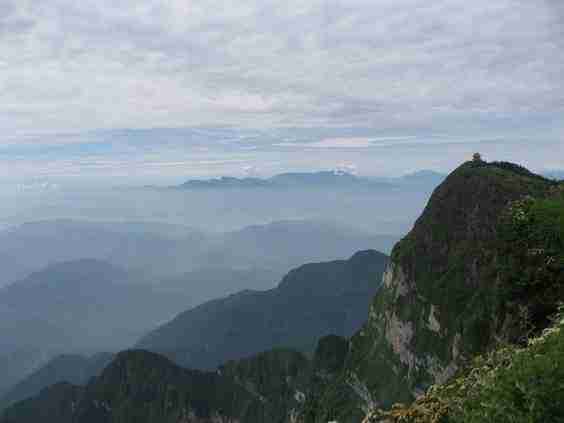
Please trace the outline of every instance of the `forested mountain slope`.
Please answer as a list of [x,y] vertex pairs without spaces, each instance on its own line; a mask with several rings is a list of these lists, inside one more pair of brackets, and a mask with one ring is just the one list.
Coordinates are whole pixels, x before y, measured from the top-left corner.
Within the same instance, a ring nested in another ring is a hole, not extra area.
[[181,365],[198,368],[214,368],[225,361],[244,357],[276,347],[290,347],[312,351],[318,338],[330,334],[349,336],[363,324],[370,300],[379,288],[383,271],[387,263],[387,255],[371,250],[355,253],[350,259],[304,265],[289,272],[275,289],[267,291],[244,291],[226,298],[209,302],[180,314],[176,318],[147,335],[138,343],[138,347],[167,355]]
[[564,209],[562,184],[548,180],[514,164],[473,161],[461,165],[436,189],[422,215],[408,235],[395,246],[381,289],[372,302],[367,323],[351,339],[345,367],[340,377],[333,381],[307,408],[315,410],[303,419],[307,422],[358,422],[368,413],[396,402],[410,402],[433,384],[441,384],[458,372],[469,359],[494,347],[500,342],[521,342],[531,331],[540,330],[550,324],[549,316],[556,312],[559,301],[564,301]]

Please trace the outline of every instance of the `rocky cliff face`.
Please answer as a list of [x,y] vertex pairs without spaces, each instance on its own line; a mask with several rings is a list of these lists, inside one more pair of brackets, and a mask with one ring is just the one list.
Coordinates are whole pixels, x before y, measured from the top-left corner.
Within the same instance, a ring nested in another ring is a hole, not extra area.
[[408,235],[395,246],[389,266],[384,274],[382,287],[371,305],[367,322],[351,339],[342,379],[329,389],[333,391],[312,417],[304,418],[305,421],[325,422],[333,420],[341,422],[358,422],[371,409],[387,406],[394,402],[409,402],[424,392],[431,384],[442,383],[451,377],[466,359],[487,348],[500,338],[512,340],[516,318],[507,299],[500,294],[499,238],[500,218],[514,201],[529,197],[544,197],[554,191],[556,184],[513,164],[503,163],[468,162],[456,169],[434,192],[425,210]]

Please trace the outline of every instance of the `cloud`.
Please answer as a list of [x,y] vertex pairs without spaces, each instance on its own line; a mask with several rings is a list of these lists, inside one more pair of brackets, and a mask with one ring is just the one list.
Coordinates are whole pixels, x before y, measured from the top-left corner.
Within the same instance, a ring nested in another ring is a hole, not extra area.
[[[564,2],[557,0],[324,0],[299,1],[243,0],[237,2],[216,0],[100,0],[92,3],[69,0],[0,0],[0,159],[4,176],[91,177],[145,177],[149,184],[160,175],[167,184],[191,175],[267,175],[286,170],[330,169],[353,162],[359,173],[399,173],[423,167],[447,170],[478,148],[490,157],[528,162],[536,167],[558,167],[564,137]],[[102,128],[134,128],[106,132]]]
[[278,143],[275,145],[283,147],[316,148],[367,148],[372,146],[374,141],[369,138],[359,137],[349,137],[347,138],[325,138],[319,141],[303,143],[291,142],[284,142]]
[[484,128],[508,126],[507,117],[519,120],[556,119],[564,109],[564,59],[561,53],[562,33],[562,4],[559,0],[500,1],[426,0],[314,0],[310,2],[261,0],[235,2],[202,0],[102,1],[97,2],[5,0],[0,8],[0,71],[5,78],[0,83],[0,129],[11,130],[176,126],[223,124],[246,126],[363,125],[386,129],[455,128],[470,124]]
[[346,173],[355,175],[357,172],[357,168],[356,164],[352,163],[340,163],[336,166],[335,171],[341,173]]

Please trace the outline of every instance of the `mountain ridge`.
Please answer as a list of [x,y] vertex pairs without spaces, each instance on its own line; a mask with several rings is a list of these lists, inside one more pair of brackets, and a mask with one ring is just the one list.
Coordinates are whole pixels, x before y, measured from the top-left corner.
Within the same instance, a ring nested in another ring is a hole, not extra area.
[[363,322],[369,298],[377,291],[387,258],[383,253],[371,250],[354,254],[350,259],[306,264],[290,271],[275,288],[267,291],[244,291],[221,299],[217,299],[181,313],[168,323],[148,334],[138,342],[137,347],[165,354],[184,366],[200,368],[213,368],[230,359],[241,358],[276,347],[312,348],[318,337],[330,334],[349,335]]
[[227,188],[231,189],[238,188],[242,189],[257,188],[269,189],[284,188],[359,188],[369,189],[380,188],[393,188],[397,186],[406,184],[435,185],[442,181],[447,175],[431,170],[424,169],[400,176],[394,177],[361,176],[341,170],[329,170],[306,172],[284,172],[267,178],[253,177],[242,177],[224,176],[208,179],[192,179],[171,188],[188,189],[216,189]]
[[[475,161],[462,164],[434,191],[425,209],[410,232],[394,247],[390,263],[384,275],[382,288],[373,300],[367,321],[361,330],[352,336],[343,374],[323,389],[320,400],[307,406],[316,411],[303,422],[323,422],[334,420],[345,423],[361,421],[366,415],[395,402],[409,403],[433,384],[440,384],[451,378],[463,366],[467,359],[492,347],[499,337],[513,343],[523,335],[518,318],[519,303],[513,305],[506,288],[500,285],[506,270],[500,266],[501,221],[514,202],[529,198],[547,198],[559,190],[558,184],[512,163]],[[524,262],[515,261],[512,266],[518,269]],[[552,284],[557,285],[559,279],[555,274]],[[529,306],[526,300],[521,306]]]

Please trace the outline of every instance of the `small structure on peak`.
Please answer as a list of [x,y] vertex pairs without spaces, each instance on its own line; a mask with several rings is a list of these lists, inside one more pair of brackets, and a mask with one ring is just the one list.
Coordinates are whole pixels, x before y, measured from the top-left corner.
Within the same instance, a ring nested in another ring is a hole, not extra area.
[[473,161],[476,162],[482,162],[482,158],[480,153],[477,152],[473,154]]

